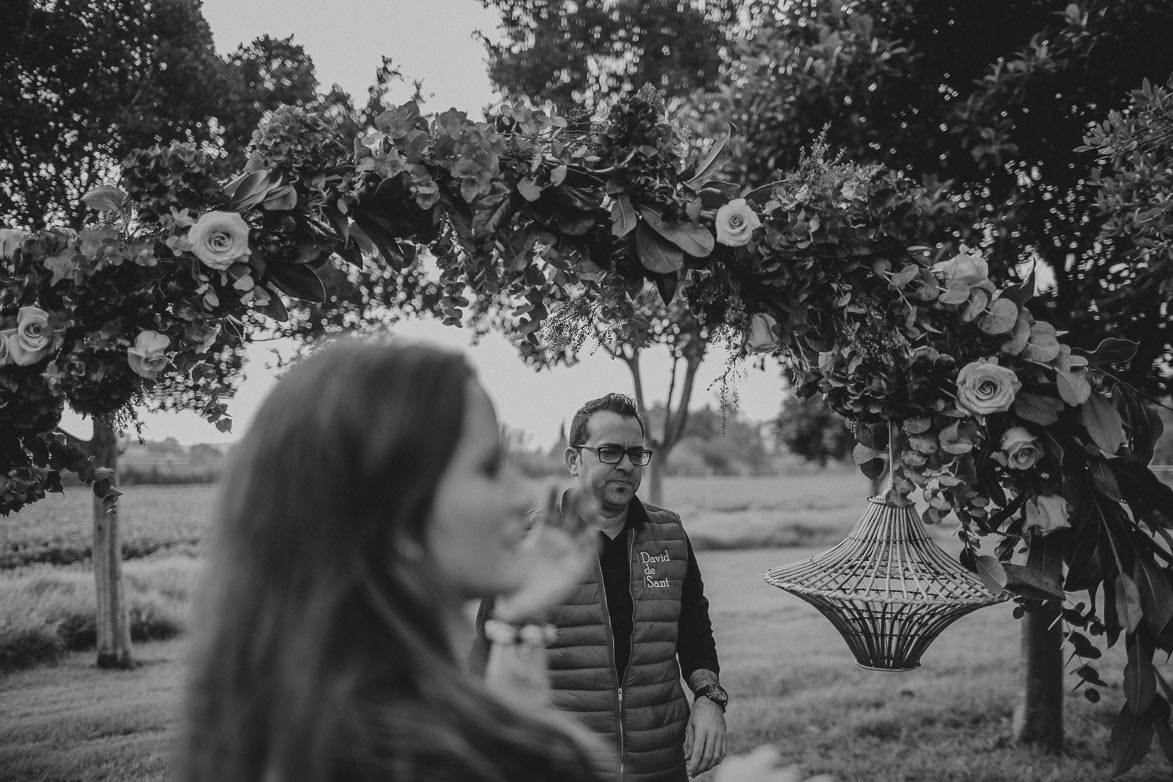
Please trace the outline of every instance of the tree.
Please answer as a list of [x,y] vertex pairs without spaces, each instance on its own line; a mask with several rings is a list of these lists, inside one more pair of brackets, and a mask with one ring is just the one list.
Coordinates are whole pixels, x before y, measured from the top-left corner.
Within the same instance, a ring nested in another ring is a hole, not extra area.
[[[211,185],[216,176],[241,166],[245,148],[262,114],[282,103],[309,103],[316,97],[312,61],[289,39],[260,38],[222,61],[215,53],[209,29],[196,0],[121,0],[111,3],[75,0],[53,3],[25,0],[7,4],[0,13],[0,111],[6,118],[0,137],[0,224],[38,228],[49,224],[81,229],[89,209],[82,196],[113,177],[120,163],[140,150],[179,141],[220,150],[219,157],[174,180],[190,182],[194,191]],[[116,503],[97,498],[94,513],[94,563],[98,600],[98,664],[104,668],[132,665],[128,624],[122,597],[120,536]],[[112,378],[94,390],[100,398],[75,398],[77,410],[94,414],[94,436],[88,443],[71,443],[91,453],[103,476],[101,493],[111,499],[117,496],[117,431],[133,414],[111,417],[108,397],[124,394],[128,378]],[[168,405],[220,409],[222,422],[227,422],[218,392],[229,393],[241,358],[226,334],[216,360],[204,362],[205,371],[221,380],[217,391],[200,400],[189,382],[174,382]],[[169,192],[173,181],[154,178],[153,184],[169,191],[163,210],[183,201],[183,192]],[[175,166],[192,166],[195,154],[170,158]]]
[[712,94],[707,120],[710,133],[731,123],[737,130],[730,144],[738,177],[755,184],[796,163],[802,150],[823,132],[830,147],[859,162],[876,162],[926,181],[948,182],[966,209],[955,229],[959,240],[988,247],[995,273],[1012,277],[1023,264],[1040,263],[1054,282],[1054,292],[1032,305],[1062,328],[1069,328],[1080,346],[1091,347],[1108,334],[1126,337],[1140,344],[1127,376],[1136,384],[1169,390],[1170,378],[1152,374],[1154,366],[1173,357],[1172,319],[1155,317],[1147,298],[1122,292],[1113,275],[1119,259],[1099,237],[1103,218],[1096,216],[1092,156],[1078,150],[1089,122],[1103,121],[1146,78],[1162,83],[1173,69],[1173,52],[1163,43],[1173,31],[1173,6],[1150,0],[1084,0],[1060,12],[1047,0],[1015,0],[1000,4],[996,15],[984,4],[927,0],[814,1],[779,5],[752,38],[739,44],[722,86]]
[[842,420],[825,406],[819,397],[813,396],[804,399],[791,395],[786,397],[774,425],[778,438],[790,451],[806,460],[824,466],[830,461],[842,461],[850,456],[855,439]]
[[[991,265],[1011,279],[1024,261],[1043,264],[1055,282],[1050,296],[1033,304],[1035,311],[1071,331],[1076,345],[1091,348],[1107,335],[1122,335],[1140,344],[1124,376],[1135,384],[1169,392],[1172,383],[1173,319],[1161,316],[1160,274],[1133,277],[1116,243],[1105,238],[1091,156],[1079,150],[1089,122],[1103,121],[1144,78],[1164,79],[1173,68],[1173,53],[1161,43],[1173,32],[1173,9],[1167,2],[1096,0],[1074,3],[1058,14],[1053,3],[1031,0],[1003,3],[995,15],[980,3],[864,0],[844,4],[818,1],[780,6],[755,37],[743,43],[712,103],[711,127],[732,123],[739,131],[731,145],[740,174],[749,182],[764,182],[776,168],[793,165],[805,145],[822,133],[832,147],[861,162],[874,161],[930,182],[948,181],[959,199],[961,221],[951,226],[961,241],[988,246]],[[1017,733],[1022,740],[1062,745],[1061,676],[1051,675],[1049,690],[1028,682]],[[1044,669],[1030,661],[1035,654],[1055,662],[1053,616],[1042,610],[1028,613],[1023,625],[1029,672]],[[1036,694],[1049,706],[1033,703]]]
[[703,3],[692,0],[634,0],[570,2],[566,0],[481,0],[485,7],[500,13],[502,44],[481,36],[489,57],[489,78],[510,98],[527,97],[553,101],[560,106],[597,105],[606,99],[632,94],[646,84],[651,84],[669,101],[686,97],[696,89],[712,87],[720,72],[723,54],[728,44],[728,32],[737,21],[741,4],[730,0]]

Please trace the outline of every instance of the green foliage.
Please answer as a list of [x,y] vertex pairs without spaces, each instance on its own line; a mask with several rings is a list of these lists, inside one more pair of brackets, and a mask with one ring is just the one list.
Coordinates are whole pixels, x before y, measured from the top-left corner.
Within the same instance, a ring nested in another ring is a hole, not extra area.
[[1101,238],[1093,157],[1079,150],[1089,123],[1105,121],[1146,78],[1162,84],[1173,69],[1173,53],[1164,43],[1173,32],[1173,5],[1149,0],[1085,0],[1063,8],[1044,0],[1002,2],[994,14],[986,4],[927,0],[783,3],[752,37],[738,44],[722,86],[712,93],[703,127],[713,134],[733,124],[731,176],[756,185],[797,163],[804,148],[825,131],[828,145],[861,163],[876,162],[928,183],[949,181],[966,219],[954,227],[961,241],[984,247],[997,277],[1011,278],[1020,262],[1037,260],[1047,267],[1054,293],[1032,305],[1060,328],[1070,328],[1074,345],[1091,348],[1107,335],[1124,336],[1141,345],[1126,375],[1134,385],[1158,388],[1169,381],[1152,373],[1155,358],[1173,358],[1173,319],[1159,316],[1152,305],[1156,285],[1131,292],[1119,285],[1121,253]]
[[221,150],[215,163],[222,173],[238,168],[251,134],[264,113],[284,103],[314,102],[316,83],[312,62],[298,44],[263,36],[223,60],[216,55],[210,31],[197,0],[65,0],[49,3],[39,0],[13,0],[0,11],[0,112],[5,118],[5,131],[0,138],[0,223],[32,229],[56,224],[80,229],[87,215],[80,196],[110,178],[120,161],[134,150],[180,142]]

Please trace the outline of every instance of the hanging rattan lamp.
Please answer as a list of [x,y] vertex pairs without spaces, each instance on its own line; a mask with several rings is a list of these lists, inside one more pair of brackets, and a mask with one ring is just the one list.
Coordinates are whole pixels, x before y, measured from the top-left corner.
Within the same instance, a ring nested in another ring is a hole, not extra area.
[[927,535],[912,506],[897,506],[875,496],[868,501],[868,509],[841,544],[812,558],[773,569],[764,575],[766,581],[807,601],[829,619],[847,642],[859,665],[873,670],[898,671],[916,668],[924,651],[947,626],[968,613],[1007,598],[991,594],[980,579],[957,563]]

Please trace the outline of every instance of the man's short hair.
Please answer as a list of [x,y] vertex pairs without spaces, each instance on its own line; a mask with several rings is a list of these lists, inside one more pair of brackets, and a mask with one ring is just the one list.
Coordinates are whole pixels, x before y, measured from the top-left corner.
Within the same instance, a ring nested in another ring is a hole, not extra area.
[[630,418],[636,420],[640,427],[642,436],[646,436],[645,425],[635,400],[629,395],[617,393],[610,393],[599,398],[588,401],[580,407],[573,417],[570,430],[568,446],[584,445],[588,437],[588,426],[589,420],[596,412],[613,412],[625,418]]

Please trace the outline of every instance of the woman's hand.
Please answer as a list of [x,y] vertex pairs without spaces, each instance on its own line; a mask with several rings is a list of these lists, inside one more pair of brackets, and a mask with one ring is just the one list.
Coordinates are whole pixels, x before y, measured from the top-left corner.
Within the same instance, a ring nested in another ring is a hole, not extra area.
[[560,514],[558,508],[558,489],[551,488],[546,505],[522,544],[528,575],[522,586],[514,592],[497,598],[493,613],[494,617],[514,624],[543,623],[549,610],[569,596],[578,585],[589,568],[594,564],[598,549],[598,535],[584,521],[590,511],[577,498]]

